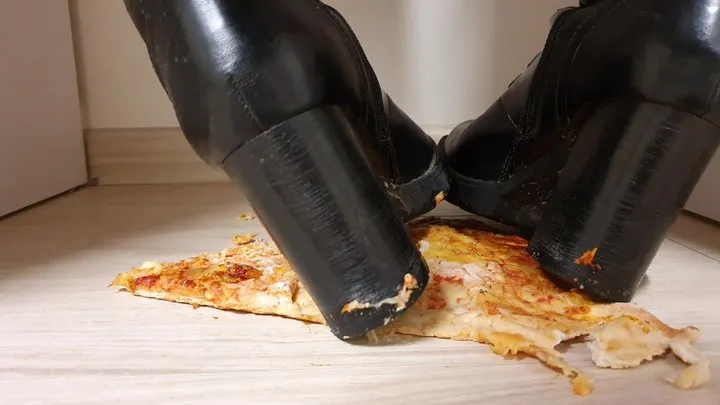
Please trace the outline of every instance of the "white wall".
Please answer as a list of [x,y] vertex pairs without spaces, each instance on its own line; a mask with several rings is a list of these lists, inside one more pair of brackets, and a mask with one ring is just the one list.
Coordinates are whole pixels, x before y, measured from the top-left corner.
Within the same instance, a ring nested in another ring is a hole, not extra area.
[[[571,0],[335,0],[327,2],[342,12],[356,31],[383,86],[396,102],[421,124],[427,127],[449,127],[462,120],[476,116],[503,91],[509,81],[519,73],[544,43],[551,16],[557,8],[576,3]],[[84,124],[88,128],[177,127],[173,111],[151,68],[142,43],[125,12],[123,2],[119,0],[71,0]]]
[[73,55],[70,19],[66,2],[54,0],[5,2],[0,13],[0,55],[4,56],[0,64],[0,217],[81,185],[87,181],[87,174],[77,90],[75,65]]

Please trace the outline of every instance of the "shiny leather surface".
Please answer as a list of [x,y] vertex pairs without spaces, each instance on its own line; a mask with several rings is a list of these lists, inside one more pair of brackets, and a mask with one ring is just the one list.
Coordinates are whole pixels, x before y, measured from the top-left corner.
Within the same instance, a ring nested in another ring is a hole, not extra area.
[[378,173],[390,183],[422,173],[425,167],[406,166],[412,159],[398,158],[399,149],[414,148],[426,153],[421,147],[426,142],[421,133],[410,136],[408,129],[399,133],[397,142],[390,137],[389,126],[406,129],[414,124],[398,112],[389,117],[401,119],[390,124],[382,109],[382,92],[375,76],[350,28],[339,13],[316,0],[244,0],[232,1],[210,0],[125,0],[126,7],[137,29],[145,42],[155,70],[173,104],[182,129],[197,153],[208,163],[218,166],[231,152],[259,134],[305,111],[327,105],[338,105],[363,128],[359,131],[364,135],[357,141]]
[[[720,0],[590,0],[581,2],[581,6],[561,10],[555,17],[545,48],[531,63],[526,72],[519,76],[491,108],[469,125],[467,129],[446,139],[445,152],[449,166],[461,175],[480,180],[503,183],[551,152],[563,158],[564,144],[571,143],[579,126],[597,106],[609,100],[624,98],[666,105],[702,117],[720,126],[720,104],[718,100],[718,86],[720,82]],[[511,206],[520,195],[525,201],[517,209],[546,205],[550,197],[547,192],[538,192],[534,202],[532,192],[519,191],[519,186],[514,193],[505,189],[505,197]],[[532,180],[540,191],[554,188],[561,165],[545,165],[546,175],[539,174]]]
[[402,110],[398,107],[390,97],[386,95],[384,104],[388,121],[390,137],[393,143],[394,152],[398,166],[398,183],[406,183],[422,175],[428,168],[428,164],[432,161],[436,148],[435,142]]
[[[665,236],[720,143],[720,128],[706,120],[667,106],[624,99],[603,104],[582,127],[559,177],[556,190],[529,242],[528,249],[546,271],[567,286],[581,289],[595,300],[628,302],[632,299]],[[595,248],[591,266],[578,262],[577,258]]]

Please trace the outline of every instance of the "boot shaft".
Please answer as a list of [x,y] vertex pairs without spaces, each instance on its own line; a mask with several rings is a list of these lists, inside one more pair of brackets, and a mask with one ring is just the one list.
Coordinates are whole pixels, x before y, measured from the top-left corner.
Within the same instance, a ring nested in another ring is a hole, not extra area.
[[720,125],[720,111],[715,93],[720,81],[720,13],[710,0],[595,0],[580,2],[584,6],[562,10],[556,16],[544,50],[515,82],[503,97],[504,104],[519,126],[522,133],[531,138],[540,133],[565,124],[583,108],[599,100],[628,96],[673,106],[681,110],[703,117]]
[[259,134],[303,112],[325,105],[338,105],[364,125],[361,131],[367,135],[357,141],[384,177],[391,177],[394,163],[388,140],[387,122],[382,112],[381,89],[351,29],[338,13],[316,0],[252,0],[230,1],[206,0],[167,0],[147,1],[125,0],[128,11],[146,45],[155,70],[175,108],[184,133],[197,152],[209,163],[217,166],[233,150]]

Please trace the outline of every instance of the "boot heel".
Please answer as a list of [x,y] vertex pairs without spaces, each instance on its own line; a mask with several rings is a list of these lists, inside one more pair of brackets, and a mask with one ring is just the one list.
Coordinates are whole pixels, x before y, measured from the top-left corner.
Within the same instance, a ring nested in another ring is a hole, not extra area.
[[[355,141],[361,137],[360,128],[348,120],[340,107],[330,106],[308,111],[278,125],[247,142],[224,160],[223,167],[227,174],[242,187],[257,214],[312,296],[333,333],[342,340],[357,337],[385,324],[412,304],[424,289],[429,275],[426,264],[415,247],[405,226],[392,207],[389,196],[380,179],[371,169]],[[348,311],[346,305],[354,301],[359,303],[358,309]]]
[[720,129],[704,119],[666,106],[634,101],[619,101],[604,104],[581,128],[566,164],[560,175],[556,191],[529,243],[529,251],[549,274],[575,288],[583,289],[594,300],[627,302],[631,300],[665,236],[718,146],[720,139]]

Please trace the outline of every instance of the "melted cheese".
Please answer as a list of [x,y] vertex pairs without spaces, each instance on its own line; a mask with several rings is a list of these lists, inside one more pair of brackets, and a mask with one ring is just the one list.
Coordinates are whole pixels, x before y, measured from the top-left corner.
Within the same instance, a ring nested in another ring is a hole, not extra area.
[[[384,299],[375,303],[361,303],[357,300],[354,300],[344,305],[342,309],[343,314],[363,309],[372,308],[379,308],[384,305],[391,305],[395,306],[395,311],[398,312],[404,310],[407,306],[413,290],[417,288],[417,280],[410,274],[404,274],[403,284],[395,296]],[[384,323],[388,324],[389,319]]]

